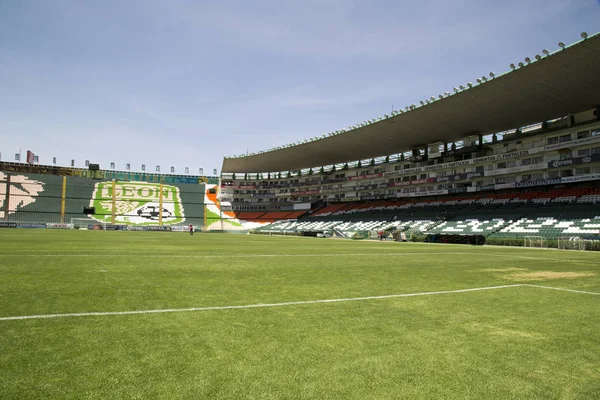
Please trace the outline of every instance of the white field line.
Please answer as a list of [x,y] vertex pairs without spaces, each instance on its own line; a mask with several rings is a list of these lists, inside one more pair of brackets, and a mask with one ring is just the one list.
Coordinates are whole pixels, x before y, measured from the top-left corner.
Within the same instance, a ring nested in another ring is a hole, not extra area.
[[108,312],[95,312],[35,315],[18,316],[0,317],[0,321],[6,321],[36,319],[64,318],[69,317],[104,316],[127,315],[150,314],[184,312],[207,311],[237,309],[243,309],[287,306],[345,302],[384,299],[408,297],[425,296],[482,291],[517,287],[524,286],[521,284],[506,285],[463,289],[432,292],[424,292],[400,294],[346,298],[315,300],[289,302],[260,304],[240,305],[203,307],[172,309],[146,310],[130,311]]
[[330,257],[353,256],[366,256],[371,257],[380,256],[429,255],[473,255],[478,253],[464,252],[403,252],[401,253],[336,253],[314,254],[211,254],[163,254],[141,253],[130,253],[108,254],[104,253],[96,254],[39,254],[32,253],[22,254],[0,254],[0,257],[14,256],[15,257],[108,257],[134,256],[139,257],[152,257],[187,258],[250,258],[273,257]]
[[541,285],[529,284],[522,284],[522,286],[532,287],[539,288],[554,290],[570,292],[575,293],[587,294],[594,295],[600,295],[600,293],[598,292],[594,292],[578,290],[563,288],[557,287],[553,287]]

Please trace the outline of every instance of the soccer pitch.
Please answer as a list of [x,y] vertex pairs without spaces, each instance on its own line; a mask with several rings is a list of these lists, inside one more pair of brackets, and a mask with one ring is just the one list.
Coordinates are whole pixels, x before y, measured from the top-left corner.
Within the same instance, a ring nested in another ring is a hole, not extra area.
[[56,231],[4,229],[0,233],[0,398],[133,398],[374,399],[397,398],[420,399],[600,399],[600,258],[598,253],[531,249],[356,241],[249,235],[146,232]]

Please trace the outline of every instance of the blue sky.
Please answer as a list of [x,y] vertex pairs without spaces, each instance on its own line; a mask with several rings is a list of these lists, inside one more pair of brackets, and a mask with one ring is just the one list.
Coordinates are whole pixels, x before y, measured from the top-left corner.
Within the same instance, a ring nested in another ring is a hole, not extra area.
[[560,40],[568,44],[578,40],[581,32],[595,33],[600,30],[600,2],[596,0],[444,0],[420,1],[362,0],[243,1],[159,0],[0,0],[0,149],[2,160],[12,161],[19,148],[39,153],[41,163],[50,164],[54,155],[62,166],[74,159],[79,167],[87,158],[107,169],[112,161],[121,170],[130,162],[133,169],[175,166],[178,173],[203,167],[205,173],[221,167],[223,156],[261,150],[334,131],[383,114],[440,93],[484,75],[508,71],[510,62],[516,63],[541,52],[544,47],[554,52]]

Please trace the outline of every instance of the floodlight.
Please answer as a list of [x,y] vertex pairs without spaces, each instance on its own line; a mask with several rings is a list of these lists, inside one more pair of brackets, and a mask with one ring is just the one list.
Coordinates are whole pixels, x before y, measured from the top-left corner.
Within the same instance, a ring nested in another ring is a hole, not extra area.
[[480,85],[482,82],[481,78],[477,78],[477,81]]
[[546,49],[544,49],[543,48],[542,53],[547,56],[549,53],[550,52]]
[[541,58],[541,57],[538,53],[535,57],[537,61],[538,59],[538,62]]
[[482,76],[481,80],[482,79],[485,83],[487,81],[487,77],[486,76]]
[[448,96],[450,95],[450,92],[445,92],[445,95]]
[[564,49],[565,45],[563,42],[559,42],[558,44],[561,49]]
[[457,87],[454,87],[453,89],[456,94],[458,91],[459,91]]
[[405,108],[405,111],[408,111],[409,109],[409,108],[407,105]]
[[443,99],[443,95],[439,95],[439,99]]
[[416,106],[413,102],[412,107],[413,109],[417,107]]
[[514,63],[511,63],[510,66],[510,68],[514,70],[516,67]]
[[462,85],[460,85],[460,89],[463,90],[466,88]]
[[431,101],[435,101],[435,97],[433,96],[431,96],[430,99]]
[[489,75],[491,78],[495,78],[495,76],[494,72],[490,72]]
[[424,104],[424,101],[420,101],[421,106],[425,105]]
[[467,84],[469,88],[472,88],[473,84],[470,82],[467,83]]
[[518,63],[519,67],[523,67],[525,65],[521,62]]
[[525,60],[528,64],[529,63],[531,62],[531,59],[528,57],[526,57]]
[[584,40],[588,38],[588,34],[586,32],[582,32],[581,35],[581,36]]

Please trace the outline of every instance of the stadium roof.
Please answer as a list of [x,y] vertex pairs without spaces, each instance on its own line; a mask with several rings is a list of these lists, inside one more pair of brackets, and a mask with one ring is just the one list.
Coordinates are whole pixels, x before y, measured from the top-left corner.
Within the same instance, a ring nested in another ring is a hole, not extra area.
[[465,90],[409,111],[348,132],[294,146],[243,157],[224,158],[222,172],[271,172],[295,170],[311,167],[317,167],[405,152],[413,148],[439,141],[452,142],[474,133],[485,135],[525,126],[593,108],[600,104],[600,33],[546,56]]

